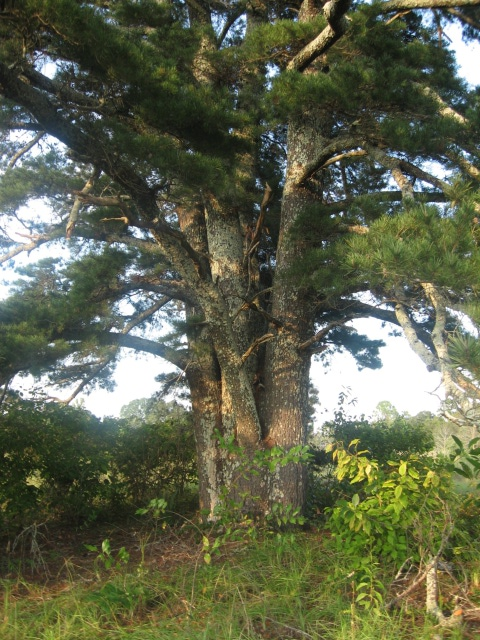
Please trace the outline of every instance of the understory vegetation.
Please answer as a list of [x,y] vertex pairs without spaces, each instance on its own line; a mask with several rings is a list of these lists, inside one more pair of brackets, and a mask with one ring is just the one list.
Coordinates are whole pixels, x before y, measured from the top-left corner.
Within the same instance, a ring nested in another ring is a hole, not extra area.
[[[12,399],[5,404],[1,433],[3,460],[1,482],[3,619],[0,634],[4,639],[160,638],[282,639],[473,638],[480,628],[480,497],[478,491],[480,468],[478,439],[452,437],[448,454],[438,450],[438,432],[449,428],[436,416],[379,415],[374,422],[346,418],[341,407],[334,421],[313,437],[308,448],[286,454],[278,449],[267,450],[241,467],[242,477],[253,477],[264,464],[272,469],[292,462],[292,456],[310,467],[310,495],[306,515],[288,506],[275,505],[265,518],[246,511],[246,501],[233,502],[226,496],[212,523],[198,511],[189,412],[174,403],[138,401],[124,408],[121,418],[99,421],[84,410]],[[235,444],[223,441],[227,450]]]
[[[453,629],[439,630],[437,622],[425,616],[423,594],[421,586],[396,610],[367,611],[358,605],[352,582],[349,558],[331,546],[328,536],[321,531],[299,533],[289,538],[264,535],[260,540],[230,542],[209,565],[203,562],[201,534],[185,530],[165,532],[155,542],[144,536],[138,552],[138,538],[129,540],[137,559],[107,569],[95,561],[95,553],[90,553],[87,560],[91,565],[80,573],[75,559],[67,560],[54,580],[41,583],[27,575],[3,579],[4,593],[3,620],[0,624],[1,636],[6,640],[25,638],[57,640],[88,640],[92,638],[175,639],[298,639],[320,638],[340,640],[364,638],[369,640],[397,638],[428,640],[438,633],[449,638],[474,637],[475,629],[473,620]],[[467,568],[478,578],[469,585],[468,599],[479,599],[478,565],[472,563],[468,566],[456,567],[454,571],[442,574],[441,590],[447,606],[451,606],[453,595],[463,597],[467,590],[463,574]],[[380,575],[387,582],[394,577],[390,567],[384,567]]]

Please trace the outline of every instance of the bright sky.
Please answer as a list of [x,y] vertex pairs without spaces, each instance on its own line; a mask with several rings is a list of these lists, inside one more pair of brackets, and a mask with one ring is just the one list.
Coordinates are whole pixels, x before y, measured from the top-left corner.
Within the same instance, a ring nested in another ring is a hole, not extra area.
[[[338,395],[348,391],[350,400],[356,401],[346,408],[347,414],[354,416],[371,416],[379,402],[386,400],[392,403],[399,411],[414,415],[425,409],[434,413],[439,409],[441,393],[439,387],[440,377],[438,373],[429,373],[421,361],[413,352],[404,338],[389,338],[387,328],[382,328],[380,321],[366,321],[357,322],[358,329],[367,332],[370,337],[384,339],[389,345],[381,350],[384,366],[379,370],[364,370],[359,372],[352,357],[347,354],[335,356],[330,367],[326,367],[320,362],[312,362],[312,380],[318,390],[321,404],[317,412],[317,426],[332,418],[338,406]],[[118,414],[122,406],[132,400],[143,397],[148,397],[159,390],[159,384],[154,381],[154,377],[163,371],[162,361],[152,356],[131,356],[127,355],[118,366],[116,375],[117,387],[114,392],[96,391],[89,395],[81,395],[86,408],[100,416]]]
[[428,371],[420,359],[410,348],[404,337],[390,337],[388,329],[381,326],[381,322],[374,320],[361,320],[355,325],[360,332],[365,332],[370,338],[383,339],[387,346],[380,350],[383,366],[378,370],[364,369],[360,372],[350,354],[342,354],[335,357],[330,368],[325,368],[319,361],[312,364],[312,379],[319,392],[321,405],[317,412],[317,423],[321,424],[332,417],[334,412],[338,407],[338,397],[340,393],[347,393],[351,404],[343,407],[347,414],[353,416],[371,416],[380,401],[389,401],[400,412],[406,412],[413,415],[425,410],[434,413],[438,410],[443,395],[440,386],[440,374]]
[[[412,415],[424,410],[435,412],[439,407],[441,392],[439,388],[439,374],[427,372],[425,366],[411,350],[405,338],[389,338],[387,329],[381,327],[381,323],[376,321],[362,321],[363,325],[355,324],[373,338],[383,338],[389,345],[382,350],[383,367],[379,370],[368,370],[358,371],[352,357],[346,354],[337,356],[326,369],[322,363],[312,362],[312,379],[319,392],[321,405],[317,413],[318,426],[331,418],[338,405],[338,395],[343,392],[348,392],[350,398],[357,401],[346,409],[349,414],[371,416],[380,401],[389,401],[401,412],[407,412]],[[126,352],[126,356],[119,365],[115,377],[117,386],[114,392],[96,391],[89,395],[80,396],[87,409],[100,416],[118,415],[122,406],[135,399],[150,396],[160,388],[153,378],[166,369],[161,360],[152,356],[136,356]],[[448,35],[456,43],[457,59],[462,73],[472,85],[480,85],[480,45],[465,45],[461,40],[461,28],[449,26]],[[0,282],[0,299],[3,292]]]

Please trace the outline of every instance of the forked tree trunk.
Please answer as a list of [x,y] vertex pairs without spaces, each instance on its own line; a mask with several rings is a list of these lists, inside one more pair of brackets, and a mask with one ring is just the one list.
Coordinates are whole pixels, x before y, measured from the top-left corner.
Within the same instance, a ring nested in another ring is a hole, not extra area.
[[[191,358],[186,374],[191,393],[197,448],[201,507],[212,516],[226,495],[246,508],[266,513],[275,501],[303,508],[305,493],[305,468],[293,463],[270,470],[264,466],[255,474],[242,472],[260,451],[269,451],[274,445],[287,451],[306,442],[310,356],[299,346],[312,335],[314,311],[308,292],[291,280],[290,270],[302,253],[302,241],[292,235],[293,227],[305,208],[315,202],[311,190],[300,184],[298,178],[318,151],[318,123],[307,117],[289,126],[288,163],[283,200],[276,260],[275,279],[267,307],[264,298],[254,298],[261,290],[255,256],[251,250],[246,219],[251,224],[251,211],[240,211],[230,203],[224,204],[207,193],[196,208],[182,210],[179,216],[180,228],[194,249],[209,260],[210,274],[198,280],[195,294],[199,306],[187,307],[187,319],[200,313],[204,322],[188,336]],[[245,155],[240,183],[254,185],[255,144],[252,138],[252,153]],[[200,83],[209,84],[214,73],[204,55],[205,47],[199,52],[197,78]],[[248,28],[266,18],[253,3],[247,21]],[[221,438],[239,448],[241,454],[220,445]],[[208,12],[195,18],[209,24]],[[273,318],[269,323],[259,307]],[[252,76],[249,87],[251,93],[256,81]],[[307,12],[301,18],[308,21],[312,16]],[[310,11],[315,15],[318,10],[313,4]]]
[[[223,212],[210,202],[202,214],[195,210],[182,216],[181,227],[197,250],[209,254],[211,267],[211,283],[197,292],[205,321],[189,334],[189,350],[193,356],[186,372],[191,394],[197,445],[201,507],[211,515],[226,495],[245,508],[265,513],[277,502],[302,508],[305,502],[306,474],[303,464],[293,463],[271,469],[263,467],[255,474],[243,472],[245,463],[253,460],[258,451],[268,451],[275,446],[287,451],[305,443],[308,418],[308,401],[310,354],[300,347],[312,335],[314,312],[312,298],[301,284],[292,279],[290,271],[302,252],[303,241],[292,234],[293,227],[306,208],[316,203],[316,196],[310,188],[298,184],[298,176],[318,148],[314,132],[316,123],[307,118],[298,125],[292,123],[288,141],[292,160],[288,166],[282,206],[281,225],[275,275],[268,313],[273,320],[268,324],[263,315],[242,303],[258,291],[258,282],[249,281],[251,270],[245,258],[245,232],[231,211]],[[194,218],[205,214],[207,221],[205,238],[195,238]],[[220,438],[239,447],[241,455],[220,445]],[[250,349],[265,334],[268,341]]]

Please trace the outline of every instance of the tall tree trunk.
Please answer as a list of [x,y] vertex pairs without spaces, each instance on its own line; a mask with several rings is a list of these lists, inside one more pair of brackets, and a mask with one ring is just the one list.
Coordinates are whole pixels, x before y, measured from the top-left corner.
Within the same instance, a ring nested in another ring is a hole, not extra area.
[[[301,350],[301,344],[313,334],[314,316],[314,300],[312,294],[293,277],[291,271],[304,249],[305,241],[294,234],[294,227],[302,213],[317,202],[317,196],[310,186],[299,184],[298,176],[303,174],[304,168],[316,154],[322,141],[315,116],[306,115],[298,121],[290,123],[288,135],[288,163],[282,203],[281,232],[278,244],[277,261],[272,297],[272,314],[281,324],[276,340],[268,344],[265,379],[268,433],[266,438],[271,445],[277,445],[288,451],[293,447],[305,444],[308,419],[308,396],[311,353]],[[278,469],[272,481],[270,500],[301,507],[304,503],[306,484],[306,475],[304,466],[300,464],[290,464]]]

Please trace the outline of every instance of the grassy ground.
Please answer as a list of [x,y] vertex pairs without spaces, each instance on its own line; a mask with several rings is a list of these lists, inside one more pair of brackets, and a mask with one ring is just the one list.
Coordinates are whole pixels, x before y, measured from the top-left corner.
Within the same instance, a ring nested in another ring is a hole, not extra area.
[[[477,638],[480,632],[474,603],[480,601],[480,574],[472,570],[467,582],[464,576],[447,576],[443,586],[445,604],[455,595],[468,599],[465,623],[457,629],[441,629],[424,616],[424,588],[421,584],[395,612],[365,612],[355,607],[348,566],[340,555],[329,548],[327,535],[318,530],[278,539],[274,536],[262,540],[226,542],[208,565],[204,561],[202,534],[194,530],[167,530],[156,534],[112,528],[103,531],[72,533],[37,529],[7,558],[1,582],[3,594],[3,614],[0,618],[0,639],[5,640],[88,640],[96,639],[167,640],[318,640],[411,640]],[[101,540],[110,539],[111,553],[101,553]],[[83,544],[97,547],[99,552],[88,551]]]

